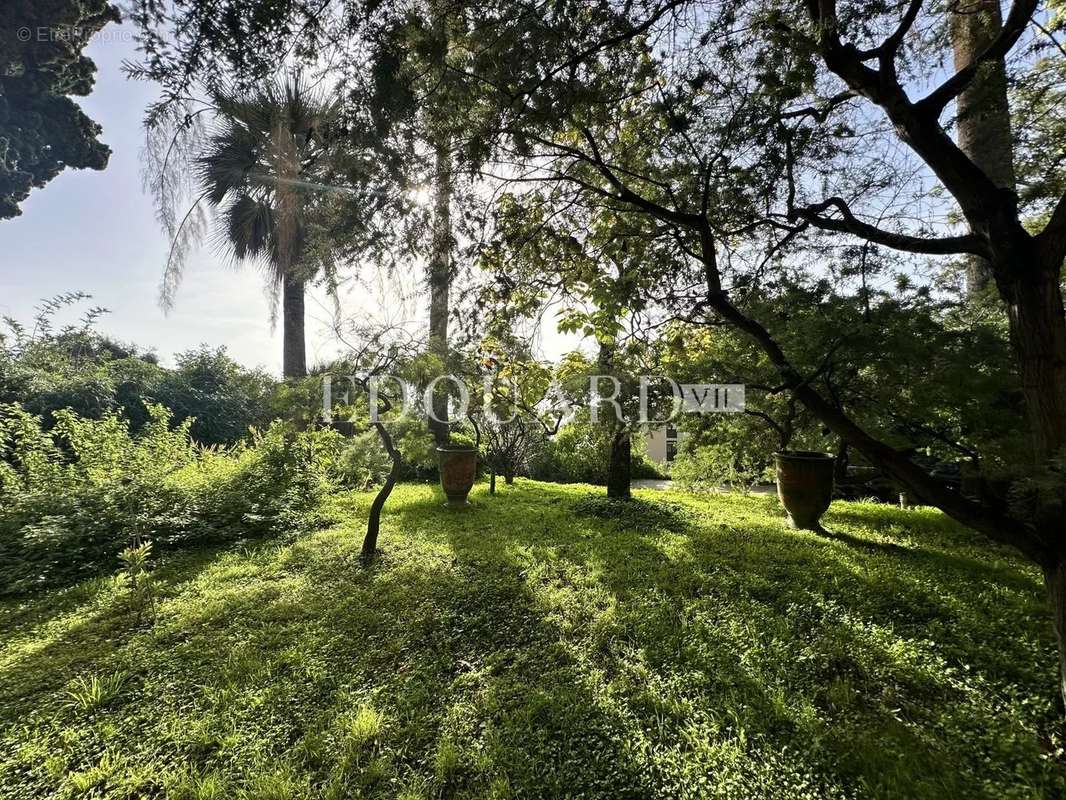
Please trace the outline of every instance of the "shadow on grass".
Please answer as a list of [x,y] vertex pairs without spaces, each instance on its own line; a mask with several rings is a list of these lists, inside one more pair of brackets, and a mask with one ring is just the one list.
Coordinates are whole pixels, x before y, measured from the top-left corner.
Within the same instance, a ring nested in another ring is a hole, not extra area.
[[[820,538],[787,530],[779,519],[747,520],[742,529],[705,520],[686,536],[617,530],[617,524],[585,519],[580,530],[553,515],[533,514],[545,489],[521,484],[513,493],[495,498],[501,507],[483,506],[479,515],[458,518],[418,502],[396,512],[395,527],[447,539],[459,559],[483,564],[487,552],[527,578],[543,606],[546,594],[563,608],[593,574],[618,624],[587,643],[582,658],[610,677],[626,659],[634,657],[661,679],[698,675],[706,712],[793,749],[799,741],[833,742],[835,768],[815,757],[811,762],[842,777],[875,786],[902,779],[910,792],[957,789],[952,774],[931,775],[947,757],[925,727],[973,725],[974,708],[950,676],[953,669],[974,667],[990,683],[1004,685],[1046,677],[1049,694],[1055,686],[1031,640],[1014,641],[1015,614],[1034,623],[1046,647],[1045,612],[1036,583],[1014,570],[926,549],[870,540],[843,530]],[[975,602],[974,584],[999,579],[1017,593],[1003,622],[989,615],[995,610]],[[898,776],[889,740],[914,763]],[[924,647],[931,630],[948,639],[946,653]],[[498,524],[513,514],[526,521],[518,528]],[[838,714],[852,717],[850,724],[826,721]],[[706,644],[707,651],[691,659],[686,652]],[[637,651],[617,646],[618,641],[640,643]],[[798,681],[806,688],[790,698],[790,688]],[[572,499],[563,499],[558,511],[565,516]],[[728,632],[732,625],[746,629],[740,638]]]
[[[1052,786],[1054,765],[1040,758],[1032,718],[1008,711],[1010,674],[1001,662],[1031,663],[1042,657],[988,616],[992,601],[1006,606],[1005,623],[1033,631],[1026,592],[976,599],[968,557],[953,563],[866,545],[862,535],[844,529],[851,542],[789,532],[764,503],[719,500],[695,511],[686,532],[627,531],[616,522],[572,515],[571,509],[588,491],[520,483],[491,498],[479,486],[473,510],[451,512],[427,488],[408,489],[386,508],[380,561],[366,568],[357,561],[363,518],[281,549],[191,563],[174,574],[174,590],[155,625],[87,655],[94,670],[136,669],[139,683],[113,711],[133,735],[117,745],[132,767],[210,771],[223,765],[238,786],[278,764],[306,779],[309,795],[393,797],[402,786],[424,797],[489,796],[642,798],[718,789],[731,796],[872,795],[917,797],[996,796],[1012,779],[1038,789]],[[85,768],[101,757],[91,723],[65,712],[56,691],[69,673],[69,652],[112,631],[108,617],[92,617],[19,664],[20,675],[45,715],[34,747],[14,755],[16,771],[43,793],[58,788],[30,760],[45,747],[62,748],[63,737],[86,742],[67,756],[71,768]],[[352,722],[365,707],[382,714],[381,731],[358,739]],[[1022,749],[986,771],[983,759],[1005,740]],[[969,659],[982,680],[964,686],[954,664]],[[1040,669],[1017,673],[1017,686],[1039,686]]]
[[[0,605],[0,629],[4,633],[0,640],[0,718],[7,707],[15,707],[40,694],[55,693],[73,678],[84,674],[96,662],[109,659],[119,652],[133,639],[152,627],[153,613],[145,612],[140,619],[124,594],[116,589],[110,576],[101,576],[59,591],[44,592],[22,599],[5,599]],[[220,555],[236,551],[252,554],[277,548],[277,544],[259,540],[239,547],[219,545],[183,553],[170,553],[154,573],[156,607],[179,593],[215,564]]]

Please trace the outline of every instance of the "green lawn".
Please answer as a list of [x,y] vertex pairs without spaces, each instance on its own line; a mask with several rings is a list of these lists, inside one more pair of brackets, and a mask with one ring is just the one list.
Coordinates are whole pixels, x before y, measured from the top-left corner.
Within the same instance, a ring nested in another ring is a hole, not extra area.
[[643,509],[625,521],[578,513],[575,503],[603,490],[521,482],[491,499],[479,485],[473,511],[447,512],[430,486],[399,486],[386,510],[380,563],[366,570],[356,558],[369,494],[337,499],[338,526],[297,540],[170,557],[159,570],[162,596],[155,618],[138,623],[112,582],[101,580],[0,608],[0,797],[335,798],[552,797],[809,797],[964,798],[1049,797],[1063,793],[1062,725],[1056,708],[1054,647],[1038,572],[930,511],[838,502],[825,520],[837,539],[787,530],[775,498],[643,493],[665,509]]

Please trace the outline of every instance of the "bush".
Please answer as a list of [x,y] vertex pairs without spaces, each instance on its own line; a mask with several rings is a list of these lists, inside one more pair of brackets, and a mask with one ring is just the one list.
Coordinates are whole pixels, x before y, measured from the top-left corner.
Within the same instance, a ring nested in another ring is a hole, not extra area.
[[384,447],[376,430],[369,430],[355,435],[341,453],[338,462],[338,471],[343,484],[358,490],[367,490],[385,480],[392,467],[392,460]]
[[[338,458],[337,471],[342,485],[360,490],[366,490],[383,482],[391,469],[392,464],[376,430],[370,429],[355,435],[342,450]],[[400,478],[404,480],[419,479],[432,475],[436,468],[433,437],[422,419],[407,416],[385,423],[402,458]]]
[[756,449],[738,448],[732,441],[694,446],[683,447],[671,466],[670,475],[681,487],[691,491],[709,491],[725,486],[748,489],[757,484],[773,479],[773,470],[768,461],[770,454],[764,454]]
[[[565,426],[548,442],[538,456],[531,464],[531,476],[536,479],[564,483],[588,483],[599,485],[606,485],[610,454],[611,435],[609,426],[592,424],[588,419],[580,417]],[[631,474],[633,478],[653,478],[662,477],[661,473],[645,454],[643,434],[637,432],[632,435]]]
[[321,497],[332,487],[343,439],[333,431],[293,432],[276,423],[250,444],[229,448],[202,448],[191,441],[188,421],[172,428],[169,411],[158,405],[148,407],[149,421],[137,435],[131,434],[129,422],[111,411],[99,420],[85,419],[68,410],[55,412],[55,425],[49,430],[40,416],[31,415],[16,405],[0,406],[0,594],[20,593],[39,586],[67,582],[101,571],[114,571],[119,553],[137,533],[164,550],[193,542],[222,541],[298,528],[314,521]]
[[449,434],[448,447],[472,449],[475,447],[475,438],[467,434],[453,432]]
[[212,349],[204,346],[176,355],[176,369],[164,372],[153,392],[154,399],[173,411],[176,420],[193,419],[189,432],[195,441],[204,444],[232,444],[247,437],[251,428],[264,429],[275,416],[273,405],[275,381],[263,371],[246,369],[226,355],[225,348]]
[[265,428],[275,416],[276,381],[261,370],[247,370],[226,355],[224,348],[212,349],[206,346],[177,355],[177,367],[170,371],[159,366],[154,355],[110,340],[92,328],[101,309],[89,310],[84,325],[53,330],[53,317],[58,311],[85,298],[74,293],[47,301],[30,331],[8,318],[0,331],[0,403],[17,403],[30,413],[41,417],[48,428],[54,424],[57,412],[68,408],[80,417],[99,420],[111,413],[122,413],[135,433],[150,422],[144,402],[158,402],[171,409],[176,420],[194,419],[189,432],[195,441],[205,444],[232,444],[248,437],[250,427]]

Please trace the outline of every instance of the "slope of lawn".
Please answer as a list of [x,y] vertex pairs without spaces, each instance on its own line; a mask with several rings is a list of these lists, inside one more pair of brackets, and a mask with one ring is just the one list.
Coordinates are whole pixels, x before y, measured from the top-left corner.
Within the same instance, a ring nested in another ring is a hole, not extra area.
[[787,530],[775,498],[651,493],[623,518],[593,498],[603,490],[521,482],[493,498],[479,485],[472,511],[448,512],[431,486],[400,486],[386,510],[381,560],[368,570],[356,558],[369,494],[336,499],[337,527],[295,540],[173,556],[157,570],[160,597],[154,617],[139,622],[113,582],[102,579],[50,595],[0,605],[0,798],[50,797],[287,798],[593,797],[598,798],[973,798],[1052,797],[1063,793],[1062,725],[1055,701],[1055,655],[1039,576],[1008,553],[973,537],[935,512],[838,502],[824,521],[836,538]]

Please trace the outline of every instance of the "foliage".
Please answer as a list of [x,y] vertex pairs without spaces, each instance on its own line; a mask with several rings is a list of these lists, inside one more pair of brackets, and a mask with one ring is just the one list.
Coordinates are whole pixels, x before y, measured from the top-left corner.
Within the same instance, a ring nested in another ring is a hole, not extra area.
[[148,536],[157,547],[170,549],[198,541],[224,541],[294,529],[313,519],[321,499],[334,483],[336,459],[343,439],[332,431],[291,432],[278,422],[256,437],[251,445],[224,449],[201,448],[189,440],[188,421],[172,429],[170,414],[160,406],[149,407],[150,422],[136,435],[131,434],[128,422],[111,412],[98,421],[83,418],[68,410],[56,412],[55,426],[46,430],[42,420],[12,405],[0,407],[0,593],[21,592],[114,568],[117,555],[132,536]]
[[[593,424],[589,418],[587,410],[578,410],[573,420],[562,426],[557,434],[546,443],[543,453],[531,463],[531,474],[536,479],[567,483],[589,483],[601,485],[606,483],[609,463],[612,432],[610,426],[602,423]],[[656,466],[648,460],[643,450],[643,437],[634,434],[632,441],[632,478],[658,478],[662,476]]]
[[[371,570],[358,566],[359,536],[372,494],[336,500],[343,524],[290,543],[173,555],[157,567],[158,612],[150,626],[130,631],[122,595],[106,581],[0,605],[0,784],[9,800],[69,795],[88,784],[98,798],[142,797],[427,798],[437,797],[736,798],[1025,798],[1058,796],[1064,787],[1061,720],[1052,698],[1054,649],[1039,572],[930,509],[908,511],[862,503],[835,502],[824,520],[837,539],[789,530],[775,499],[758,496],[643,493],[650,505],[683,506],[686,531],[629,529],[623,520],[574,514],[594,489],[519,481],[497,501],[476,486],[477,515],[448,514],[428,486],[400,485],[383,520],[383,556]],[[120,693],[89,716],[66,706],[73,675],[104,676],[122,671],[130,676]]]
[[[780,324],[780,341],[809,382],[866,429],[901,451],[919,454],[929,462],[979,461],[984,472],[992,474],[1022,460],[1028,445],[1016,375],[1011,367],[1005,319],[1000,312],[980,305],[933,297],[927,289],[910,284],[902,273],[876,269],[873,255],[866,259],[867,278],[895,281],[895,290],[871,289],[858,297],[845,296],[828,280],[801,282],[764,291],[750,301],[762,320]],[[776,450],[791,448],[838,452],[839,439],[781,388],[772,362],[749,338],[735,331],[688,325],[671,325],[659,344],[665,371],[680,382],[733,382],[747,384],[745,415],[681,415],[677,425],[688,435],[687,461],[694,468],[698,448],[712,448],[698,457],[717,480],[727,478],[730,470],[739,469],[739,480],[757,480]],[[862,254],[849,251],[830,267],[841,274],[855,268],[847,258]]]
[[475,438],[469,435],[462,433],[450,433],[448,440],[448,447],[467,449],[473,449],[475,445]]
[[78,323],[55,327],[58,313],[87,302],[89,295],[75,291],[43,300],[29,329],[15,319],[5,318],[6,335],[0,332],[0,403],[17,403],[52,426],[56,412],[67,408],[80,416],[98,420],[109,413],[121,413],[135,433],[151,421],[145,403],[158,402],[170,409],[178,422],[191,419],[191,436],[202,445],[233,444],[248,437],[250,427],[265,428],[275,416],[284,416],[288,409],[276,381],[261,370],[248,370],[231,359],[222,348],[202,347],[177,354],[175,369],[159,367],[156,356],[133,345],[116,342],[98,332],[96,325],[105,308],[89,307]]
[[226,354],[225,348],[202,347],[175,355],[176,367],[162,374],[157,384],[147,390],[148,394],[171,411],[177,421],[191,420],[190,433],[194,440],[204,445],[233,444],[248,437],[250,428],[264,430],[277,415],[276,392],[278,383],[263,371],[245,369]]
[[670,468],[670,476],[682,488],[692,491],[713,491],[725,487],[744,489],[772,480],[774,474],[771,468],[773,448],[751,447],[752,440],[739,437],[730,437],[723,440],[698,445],[693,439],[686,440]]
[[151,542],[145,541],[138,544],[132,544],[119,554],[119,560],[124,566],[117,576],[127,593],[129,601],[139,620],[145,611],[154,612],[154,580],[149,562],[152,552]]
[[[1057,198],[1066,193],[1066,164],[1061,154],[1061,142],[1066,134],[1066,120],[1056,111],[1066,100],[1066,60],[1061,41],[1066,29],[1066,3],[1061,0],[1048,0],[1046,6],[1048,13],[1039,31],[1041,35],[1034,38],[1031,45],[1033,65],[1026,79],[1013,83],[1011,101],[1012,129],[1015,139],[1015,166],[1023,199],[1030,202]],[[1038,215],[1041,226],[1047,222],[1047,213]],[[1060,155],[1048,159],[1053,152]]]
[[[384,482],[392,467],[392,462],[376,430],[370,429],[356,434],[343,449],[338,458],[337,472],[343,485],[356,489],[367,490]],[[402,457],[403,465],[400,475],[402,479],[424,478],[433,473],[436,467],[433,439],[423,420],[406,414],[386,423],[395,445]]]
[[97,332],[96,323],[107,310],[99,307],[87,307],[77,322],[57,326],[60,313],[86,304],[90,296],[81,292],[69,292],[42,300],[29,326],[11,317],[5,317],[0,335],[0,402],[20,403],[31,413],[43,415],[50,421],[52,412],[67,407],[84,416],[97,417],[116,408],[120,398],[125,401],[136,400],[134,412],[144,412],[139,398],[157,378],[160,371],[152,354],[139,352],[135,347],[110,340]]
[[120,21],[119,9],[104,0],[35,0],[31,2],[5,3],[0,13],[0,147],[0,220],[20,215],[19,205],[33,189],[42,187],[65,168],[105,169],[111,150],[97,138],[102,128],[82,112],[71,96],[87,96],[92,90],[96,65],[81,53],[91,37],[110,22]]
[[383,482],[392,468],[392,460],[380,441],[380,437],[375,430],[367,430],[354,436],[341,453],[338,462],[338,471],[344,485],[365,491]]

